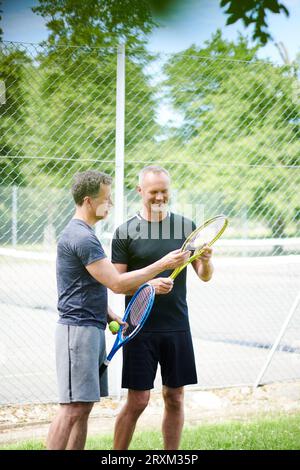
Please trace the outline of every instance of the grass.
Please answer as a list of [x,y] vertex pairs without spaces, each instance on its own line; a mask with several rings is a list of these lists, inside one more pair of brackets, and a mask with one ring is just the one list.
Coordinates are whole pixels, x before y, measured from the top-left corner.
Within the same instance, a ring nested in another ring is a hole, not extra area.
[[[300,413],[292,416],[280,416],[276,418],[256,419],[258,420],[247,422],[230,422],[222,424],[208,424],[193,427],[185,428],[182,436],[181,447],[182,450],[300,450]],[[158,450],[163,448],[161,433],[157,431],[145,431],[136,433],[130,447],[131,450]],[[112,436],[100,435],[102,436],[92,437],[88,438],[86,449],[91,450],[111,450],[112,446]],[[44,443],[40,441],[34,441],[30,440],[0,447],[1,450],[39,450],[44,449]]]

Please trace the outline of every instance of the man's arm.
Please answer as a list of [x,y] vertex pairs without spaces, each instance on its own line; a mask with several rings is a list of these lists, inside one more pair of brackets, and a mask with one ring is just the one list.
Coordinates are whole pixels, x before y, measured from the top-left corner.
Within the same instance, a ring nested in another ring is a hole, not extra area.
[[125,293],[136,290],[139,286],[155,277],[161,272],[170,269],[174,269],[186,262],[189,256],[189,252],[180,252],[180,250],[176,250],[171,252],[156,262],[142,269],[129,272],[119,273],[114,264],[113,264],[106,258],[94,262],[86,266],[86,268],[90,274],[92,276],[99,282],[109,288],[116,293]]
[[[128,324],[125,322],[123,322],[122,318],[115,314],[109,306],[108,305],[107,322],[110,323],[112,321],[116,321],[119,325],[123,325],[125,326]],[[112,334],[117,334],[117,332],[112,332]]]
[[205,282],[209,281],[212,277],[213,271],[214,269],[211,261],[212,253],[212,248],[207,246],[203,254],[200,258],[192,262],[193,267],[196,273],[201,280]]
[[[120,274],[126,273],[128,268],[127,264],[114,263],[114,265],[117,270]],[[133,296],[137,289],[134,289],[130,291],[123,293],[129,296]]]
[[[174,281],[171,279],[167,277],[159,277],[148,281],[155,289],[155,293],[156,295],[169,293],[172,290]],[[120,274],[127,272],[127,264],[125,264],[115,263],[114,265]],[[133,291],[126,292],[126,295],[130,295],[130,296],[134,295],[134,294],[136,290],[131,290]]]
[[108,323],[112,321],[116,321],[120,324],[125,324],[119,316],[114,313],[112,309],[108,305],[107,318]]

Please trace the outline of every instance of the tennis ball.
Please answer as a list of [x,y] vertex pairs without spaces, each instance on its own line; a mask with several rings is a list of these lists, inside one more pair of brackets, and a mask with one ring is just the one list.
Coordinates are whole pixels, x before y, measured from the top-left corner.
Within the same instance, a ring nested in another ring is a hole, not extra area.
[[109,324],[109,330],[113,333],[117,333],[120,328],[120,326],[118,322],[116,321],[111,321]]

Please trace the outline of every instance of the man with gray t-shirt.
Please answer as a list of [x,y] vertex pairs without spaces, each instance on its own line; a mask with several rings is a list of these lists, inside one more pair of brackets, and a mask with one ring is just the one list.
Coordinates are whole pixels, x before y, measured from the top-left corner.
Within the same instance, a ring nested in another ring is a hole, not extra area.
[[[95,171],[86,171],[75,176],[72,193],[76,208],[74,216],[61,234],[57,248],[57,278],[59,318],[56,333],[56,365],[60,408],[50,427],[47,442],[47,449],[68,449],[79,450],[84,448],[86,439],[88,418],[94,403],[108,394],[106,374],[99,378],[99,369],[106,356],[104,332],[108,318],[122,324],[122,320],[111,311],[107,304],[107,287],[117,293],[124,293],[137,288],[142,284],[167,269],[172,269],[184,263],[190,252],[182,253],[177,250],[173,251],[151,265],[128,273],[120,274],[106,256],[100,242],[93,231],[92,225],[106,217],[111,205],[111,176]],[[173,282],[170,280],[167,287],[172,290]]]

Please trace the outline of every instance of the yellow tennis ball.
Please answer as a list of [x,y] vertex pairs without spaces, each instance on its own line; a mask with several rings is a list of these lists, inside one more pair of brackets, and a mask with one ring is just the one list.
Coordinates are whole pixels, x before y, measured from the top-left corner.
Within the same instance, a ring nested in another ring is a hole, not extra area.
[[117,333],[120,328],[120,326],[118,322],[116,321],[111,321],[109,324],[109,330],[113,333]]

